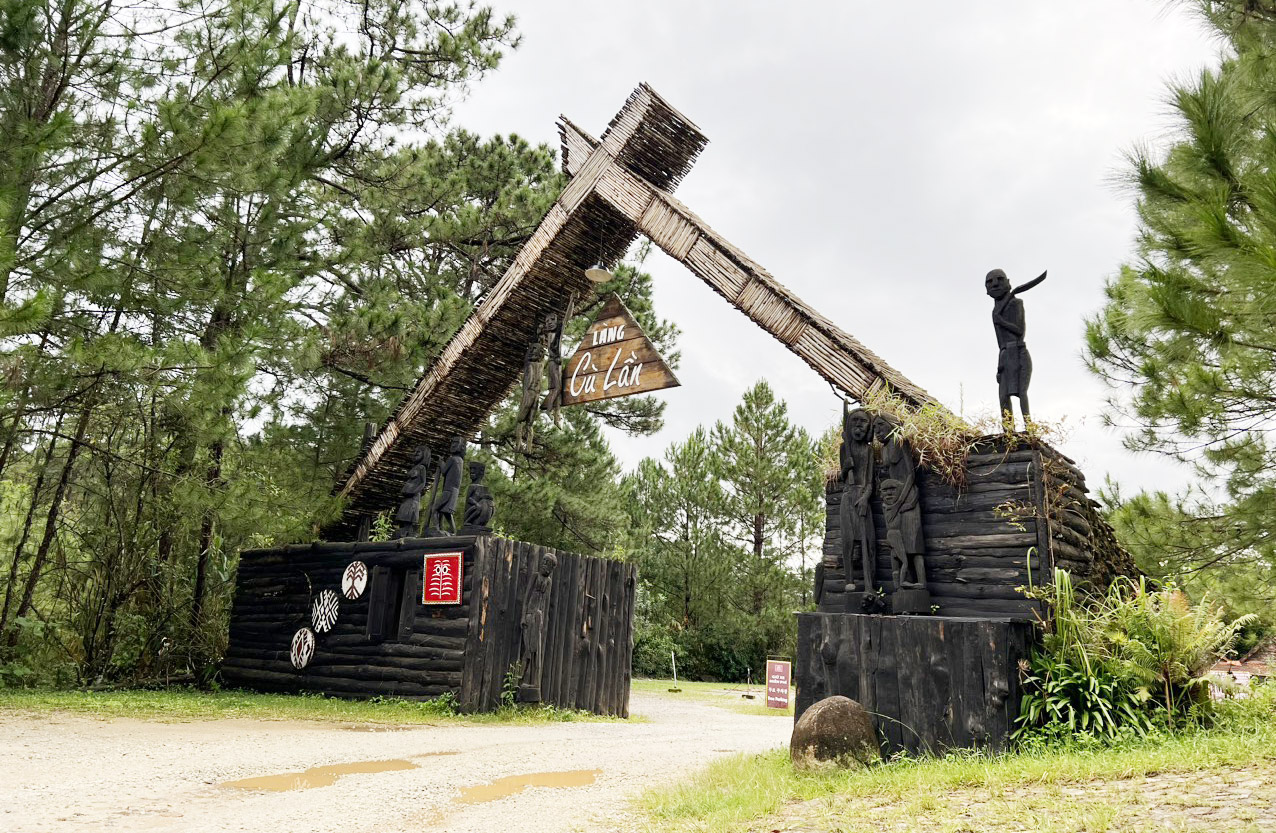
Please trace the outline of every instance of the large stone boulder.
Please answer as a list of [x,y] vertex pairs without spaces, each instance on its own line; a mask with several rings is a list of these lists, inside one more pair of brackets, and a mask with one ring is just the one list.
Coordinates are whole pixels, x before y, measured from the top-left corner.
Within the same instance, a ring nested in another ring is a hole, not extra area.
[[796,723],[791,738],[791,757],[794,764],[801,767],[827,762],[846,767],[867,766],[881,759],[880,747],[869,715],[861,704],[844,696],[836,695],[819,701],[808,708]]

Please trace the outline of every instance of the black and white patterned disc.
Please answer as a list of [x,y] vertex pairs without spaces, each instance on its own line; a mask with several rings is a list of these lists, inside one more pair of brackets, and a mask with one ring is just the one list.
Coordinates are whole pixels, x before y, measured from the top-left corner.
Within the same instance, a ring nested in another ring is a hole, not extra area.
[[302,669],[306,667],[313,656],[315,648],[315,637],[310,628],[302,628],[294,635],[291,646],[291,661],[295,668]]
[[337,621],[339,609],[339,598],[336,592],[330,589],[326,589],[321,591],[315,599],[312,608],[312,625],[316,633],[325,633],[331,630]]
[[349,564],[342,576],[342,595],[349,600],[356,600],[362,595],[366,587],[368,574],[366,566],[362,561],[354,561]]

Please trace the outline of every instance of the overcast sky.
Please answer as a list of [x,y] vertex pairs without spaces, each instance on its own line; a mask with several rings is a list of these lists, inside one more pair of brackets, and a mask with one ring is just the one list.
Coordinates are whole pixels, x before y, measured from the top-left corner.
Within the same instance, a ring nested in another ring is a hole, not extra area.
[[[1103,283],[1134,250],[1134,198],[1115,182],[1124,169],[1123,154],[1140,142],[1164,142],[1173,126],[1165,85],[1216,63],[1220,47],[1183,5],[1147,0],[1077,0],[1051,4],[1010,0],[927,0],[906,4],[875,2],[592,2],[495,0],[496,9],[517,14],[524,43],[456,109],[455,124],[483,134],[513,133],[558,147],[555,120],[560,113],[597,136],[637,84],[645,81],[702,128],[711,142],[675,195],[776,278],[953,410],[976,416],[996,411],[996,349],[983,277],[998,266],[1017,284],[1049,269],[1049,280],[1024,296],[1034,373],[1031,392],[1034,416],[1070,427],[1061,449],[1081,463],[1094,490],[1109,474],[1130,490],[1186,483],[1186,472],[1164,461],[1131,455],[1101,423],[1105,391],[1080,360],[1084,318],[1101,307]],[[644,266],[654,276],[656,309],[682,327],[680,388],[656,394],[668,401],[666,429],[654,437],[636,440],[612,433],[612,445],[626,468],[683,438],[697,425],[727,418],[747,386],[765,377],[786,401],[794,420],[816,434],[837,420],[840,402],[817,374],[658,249]]]

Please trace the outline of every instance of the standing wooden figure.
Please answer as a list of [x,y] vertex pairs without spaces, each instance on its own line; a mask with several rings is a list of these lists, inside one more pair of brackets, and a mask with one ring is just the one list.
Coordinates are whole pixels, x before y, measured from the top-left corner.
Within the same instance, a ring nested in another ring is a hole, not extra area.
[[422,445],[417,448],[412,459],[413,465],[409,470],[407,479],[401,489],[402,500],[397,510],[395,519],[398,524],[397,535],[401,538],[416,536],[419,523],[421,496],[427,485],[431,456],[428,446]]
[[518,702],[541,703],[541,687],[542,657],[545,645],[548,598],[557,564],[557,557],[547,551],[541,557],[537,573],[532,581],[525,604],[520,626],[521,632],[521,643],[520,654],[522,666],[522,673],[516,698]]
[[999,268],[987,272],[985,283],[986,292],[994,301],[992,318],[999,349],[997,376],[999,391],[999,402],[1004,428],[1007,433],[1013,432],[1015,425],[1010,397],[1017,396],[1026,431],[1031,425],[1028,391],[1032,370],[1031,358],[1025,343],[1026,324],[1023,303],[1017,296],[1041,283],[1046,277],[1046,273],[1012,290],[1006,273]]
[[525,354],[520,403],[516,418],[515,435],[515,448],[526,450],[531,447],[541,394],[541,384],[544,366],[544,349],[539,339],[528,345]]
[[[858,589],[865,593],[874,593],[874,569],[876,561],[876,533],[870,498],[874,491],[874,457],[872,443],[872,419],[869,412],[861,408],[847,412],[844,402],[842,441],[839,451],[842,489],[839,517],[841,533],[841,558],[847,581],[846,591],[855,591],[854,572],[859,567],[862,582]],[[851,612],[858,612],[859,605],[851,604]],[[826,570],[837,565],[825,563]],[[854,556],[859,554],[858,565]]]
[[929,613],[930,598],[925,586],[924,541],[920,496],[916,481],[917,462],[910,444],[901,434],[898,425],[890,417],[880,414],[873,421],[873,433],[881,446],[881,458],[887,474],[881,486],[884,514],[888,527],[887,539],[891,547],[895,591],[892,597],[892,610],[896,613]]
[[563,394],[564,376],[564,358],[562,354],[562,346],[563,330],[570,312],[570,304],[568,313],[561,318],[552,313],[546,317],[542,330],[547,346],[546,374],[547,382],[547,392],[540,406],[542,411],[550,414],[555,424],[559,422]]
[[460,437],[453,437],[448,457],[441,462],[436,478],[436,489],[441,489],[431,504],[429,518],[429,526],[432,531],[442,531],[444,519],[451,534],[456,534],[457,529],[454,519],[454,515],[459,496],[466,441]]

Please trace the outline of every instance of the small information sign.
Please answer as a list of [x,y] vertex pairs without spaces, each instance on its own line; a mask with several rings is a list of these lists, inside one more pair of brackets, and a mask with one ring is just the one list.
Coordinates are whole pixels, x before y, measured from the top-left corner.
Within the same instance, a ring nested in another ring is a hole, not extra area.
[[424,556],[422,604],[460,604],[462,597],[462,552],[430,554]]
[[772,708],[787,709],[790,704],[790,694],[791,662],[779,660],[768,660],[766,675],[766,706]]

